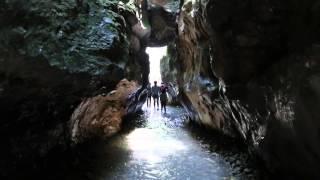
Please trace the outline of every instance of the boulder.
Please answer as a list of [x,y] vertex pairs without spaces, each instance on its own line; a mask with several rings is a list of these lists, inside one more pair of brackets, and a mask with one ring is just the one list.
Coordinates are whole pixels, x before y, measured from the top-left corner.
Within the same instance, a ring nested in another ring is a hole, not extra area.
[[105,96],[100,95],[83,100],[79,106],[75,110],[71,118],[70,131],[71,129],[71,136],[73,143],[83,142],[89,139],[96,138],[106,138],[111,136],[115,134],[120,131],[121,127],[122,119],[127,113],[127,105],[129,104],[127,101],[130,95],[135,93],[138,90],[138,86],[136,82],[130,82],[125,79],[120,81],[115,90],[112,91]]

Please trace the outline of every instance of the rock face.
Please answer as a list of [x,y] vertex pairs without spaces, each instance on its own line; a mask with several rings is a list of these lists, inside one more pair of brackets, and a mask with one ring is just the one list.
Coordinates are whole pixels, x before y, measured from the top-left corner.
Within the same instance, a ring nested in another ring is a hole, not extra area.
[[318,1],[297,2],[293,0],[285,1],[245,1],[233,0],[229,1],[217,0],[208,0],[199,2],[185,1],[181,9],[178,22],[178,37],[172,49],[179,53],[171,55],[164,63],[164,67],[169,68],[163,75],[171,81],[177,81],[180,92],[180,98],[192,118],[197,122],[243,140],[250,147],[250,151],[255,153],[264,159],[268,167],[273,171],[281,172],[286,176],[310,178],[316,178],[320,177],[318,161],[320,154],[320,139],[318,131],[320,126],[318,110],[320,106],[320,54],[319,48],[320,40],[318,19],[320,10]]
[[97,137],[100,138],[110,137],[116,133],[121,129],[122,118],[127,114],[127,101],[129,96],[137,91],[139,87],[136,82],[130,82],[125,79],[118,83],[116,90],[110,92],[107,96],[103,96],[99,95],[91,98],[85,99],[77,108],[74,112],[71,118],[71,136],[73,142],[77,143],[88,140],[88,139]]
[[168,44],[169,42],[173,42],[176,36],[176,18],[178,14],[179,10],[179,2],[181,1],[171,0],[150,0],[146,1],[148,2],[145,8],[146,12],[147,13],[145,13],[147,17],[142,19],[147,19],[148,25],[149,27],[150,25],[151,33],[148,42],[148,46],[164,46]]
[[138,111],[141,104],[140,96],[146,83],[149,72],[148,57],[144,51],[145,42],[134,30],[138,21],[135,15],[135,10],[130,6],[117,1],[59,0],[48,1],[34,0],[28,1],[17,0],[13,1],[0,1],[0,111],[1,115],[0,122],[1,141],[3,145],[1,150],[0,176],[6,176],[20,166],[19,162],[34,162],[34,158],[45,156],[48,152],[67,148],[71,138],[68,127],[68,122],[74,110],[85,97],[86,101],[82,102],[81,107],[86,108],[85,103],[94,104],[99,104],[101,99],[95,97],[91,99],[89,98],[101,94],[106,94],[115,88],[121,79],[136,80],[142,87],[129,97],[130,111]]
[[179,104],[178,99],[179,92],[178,81],[178,74],[176,58],[177,58],[177,52],[175,48],[175,44],[172,42],[168,44],[167,49],[167,55],[162,58],[160,62],[160,70],[162,81],[167,83],[169,85],[168,88],[169,99],[168,103],[171,104]]

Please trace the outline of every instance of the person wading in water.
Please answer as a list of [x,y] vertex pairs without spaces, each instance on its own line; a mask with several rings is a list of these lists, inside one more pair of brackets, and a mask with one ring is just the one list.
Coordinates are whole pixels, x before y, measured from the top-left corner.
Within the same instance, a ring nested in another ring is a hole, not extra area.
[[168,99],[167,97],[167,93],[168,87],[163,83],[161,83],[160,92],[160,98],[161,108],[161,112],[163,109],[166,114],[166,107]]
[[154,86],[152,86],[151,90],[153,99],[154,101],[154,108],[156,105],[157,103],[157,111],[159,108],[159,94],[160,88],[161,87],[157,86],[157,81],[154,81]]
[[151,106],[151,99],[152,95],[151,88],[151,84],[149,83],[147,87],[147,107]]

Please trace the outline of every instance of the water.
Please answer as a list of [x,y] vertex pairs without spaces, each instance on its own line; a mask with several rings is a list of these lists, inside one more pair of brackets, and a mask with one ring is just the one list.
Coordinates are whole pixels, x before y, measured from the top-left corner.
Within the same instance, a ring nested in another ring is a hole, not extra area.
[[43,179],[64,179],[79,180],[83,179],[102,180],[122,180],[127,179],[150,180],[154,179],[173,180],[186,180],[201,179],[205,180],[236,179],[261,179],[261,172],[254,165],[247,154],[231,141],[198,128],[190,128],[184,117],[185,112],[182,108],[176,107],[168,107],[166,114],[160,112],[160,110],[144,107],[144,114],[129,120],[122,133],[114,137],[110,140],[99,143],[95,142],[90,145],[86,145],[81,151],[77,151],[76,155],[71,158],[67,158],[57,157],[61,161],[59,165],[50,163],[49,171],[43,171]]
[[141,120],[145,120],[141,125],[129,133],[111,143],[118,149],[122,149],[129,154],[127,160],[114,169],[108,177],[110,179],[173,179],[219,179],[230,178],[232,173],[232,168],[218,155],[220,154],[210,152],[206,146],[192,136],[184,127],[184,122],[182,116],[184,111],[180,108],[169,107],[166,115],[155,109],[145,109],[145,114]]
[[226,146],[210,141],[213,137],[208,138],[197,131],[190,130],[185,121],[183,109],[178,107],[169,107],[166,114],[162,113],[158,110],[144,107],[144,114],[133,120],[134,126],[129,128],[129,130],[114,138],[106,144],[99,150],[103,153],[99,157],[100,164],[98,169],[92,171],[88,177],[94,179],[162,179],[166,180],[207,179],[257,179],[257,172],[248,166],[248,156],[242,152],[237,152],[238,148],[231,145]]

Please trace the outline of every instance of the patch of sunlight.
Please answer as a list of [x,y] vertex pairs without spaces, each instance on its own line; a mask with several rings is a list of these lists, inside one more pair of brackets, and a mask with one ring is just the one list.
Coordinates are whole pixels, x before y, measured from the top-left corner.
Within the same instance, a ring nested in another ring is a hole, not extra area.
[[149,79],[152,85],[154,81],[158,81],[158,85],[160,85],[161,80],[160,65],[160,61],[162,58],[162,57],[166,56],[167,52],[167,46],[163,46],[165,47],[147,47],[146,52],[148,55],[149,53],[150,69]]
[[164,162],[168,156],[176,154],[179,151],[185,150],[188,148],[182,142],[178,140],[171,137],[163,136],[160,133],[153,129],[140,128],[136,129],[127,136],[127,141],[129,149],[132,151],[132,155],[134,159],[147,161],[149,163],[155,163]]

